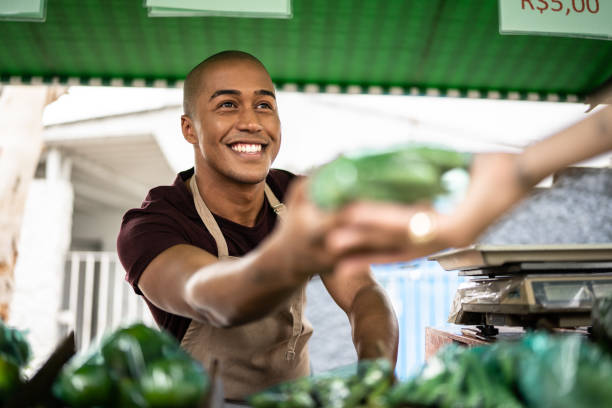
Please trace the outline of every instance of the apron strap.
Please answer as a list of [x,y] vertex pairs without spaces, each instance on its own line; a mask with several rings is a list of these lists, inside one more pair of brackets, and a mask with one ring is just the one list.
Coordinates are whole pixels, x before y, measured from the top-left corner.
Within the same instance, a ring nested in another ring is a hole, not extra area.
[[279,201],[270,188],[266,182],[264,189],[265,195],[268,201],[272,207],[275,213],[283,220],[285,214],[286,208],[284,204]]
[[293,324],[292,325],[292,336],[288,344],[288,349],[284,356],[286,360],[290,361],[295,359],[295,351],[299,337],[302,332],[303,328],[302,318],[303,314],[303,307],[306,287],[300,289],[299,296],[296,296],[294,301],[290,307],[290,313],[292,317]]
[[191,188],[196,209],[201,219],[206,227],[213,237],[216,243],[218,252],[218,258],[225,258],[229,256],[227,244],[225,239],[214,217],[205,204],[199,192],[196,181],[195,174],[190,179],[189,183]]

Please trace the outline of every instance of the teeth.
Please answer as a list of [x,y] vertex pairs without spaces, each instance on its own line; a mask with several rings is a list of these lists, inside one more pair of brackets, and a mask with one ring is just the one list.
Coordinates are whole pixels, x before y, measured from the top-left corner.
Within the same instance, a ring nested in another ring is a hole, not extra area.
[[231,146],[232,150],[239,152],[246,153],[253,153],[260,152],[262,148],[262,145],[258,144],[248,144],[238,143]]

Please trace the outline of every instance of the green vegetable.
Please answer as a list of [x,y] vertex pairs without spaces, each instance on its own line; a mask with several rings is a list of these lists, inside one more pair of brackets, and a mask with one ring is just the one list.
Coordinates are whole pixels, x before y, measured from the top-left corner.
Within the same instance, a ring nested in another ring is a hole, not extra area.
[[471,158],[470,154],[460,153],[444,149],[422,146],[409,146],[390,151],[350,157],[342,156],[318,169],[311,180],[310,194],[314,202],[323,208],[334,209],[355,200],[360,199],[412,203],[425,200],[431,200],[439,195],[449,192],[442,176],[451,169],[467,169]]
[[605,298],[596,298],[593,305],[591,313],[593,338],[600,346],[604,350],[610,354],[612,354],[612,297]]
[[332,378],[325,378],[316,382],[314,389],[317,396],[322,406],[330,408],[343,408],[345,400],[347,400],[351,394],[351,390],[350,390],[346,380],[341,378]]
[[110,405],[113,392],[113,387],[111,379],[106,367],[89,360],[89,364],[85,364],[80,366],[68,369],[64,374],[59,376],[58,380],[54,386],[54,391],[55,395],[71,407],[85,407],[106,406]]
[[31,358],[31,349],[22,332],[14,328],[7,327],[0,319],[0,355],[11,361],[20,368],[24,367]]
[[388,401],[394,406],[421,404],[425,406],[479,408],[493,407],[516,408],[524,406],[535,407],[612,407],[612,358],[584,337],[570,334],[554,335],[543,333],[528,333],[518,342],[499,342],[490,346],[467,348],[453,344],[444,348],[425,365],[418,374],[406,382],[394,386],[388,394]]
[[249,402],[253,407],[260,408],[274,408],[279,407],[283,404],[286,404],[289,398],[289,393],[277,392],[261,392],[250,397]]
[[520,391],[530,406],[563,408],[568,407],[612,407],[612,358],[600,348],[583,337],[578,335],[552,336],[542,333],[527,337],[521,344],[525,349],[525,357],[518,361],[519,371],[518,381]]
[[21,373],[21,369],[27,364],[31,357],[31,349],[22,332],[17,329],[6,326],[0,319],[0,405],[11,397],[17,390],[23,382]]
[[385,408],[389,407],[385,392],[391,387],[392,375],[390,362],[382,360],[361,361],[357,366],[356,373],[350,374],[328,373],[315,377],[306,377],[293,381],[280,384],[268,390],[253,395],[247,400],[255,408],[315,408],[319,407],[332,408],[354,408],[358,407]]
[[15,391],[21,383],[21,379],[20,375],[19,368],[16,364],[0,356],[0,405],[10,397]]
[[167,334],[140,324],[136,324],[118,330],[104,338],[101,343],[84,354],[76,356],[63,368],[53,387],[54,395],[71,407],[104,407],[137,408],[175,407],[181,408],[196,407],[198,403],[206,394],[209,388],[209,380],[202,366],[180,348],[178,342]]
[[120,377],[125,376],[135,378],[143,374],[145,370],[146,363],[164,357],[164,355],[173,353],[177,348],[175,340],[165,333],[150,328],[142,324],[136,324],[131,326],[117,330],[104,340],[101,349],[101,353],[107,365],[112,368],[112,373],[116,374]]
[[145,408],[150,407],[142,394],[138,383],[131,378],[126,377],[118,378],[119,400],[117,405],[122,408]]
[[[505,349],[507,345],[501,347],[497,345],[484,347],[464,348],[453,344],[446,347],[430,360],[416,376],[404,383],[395,386],[389,393],[389,400],[393,406],[402,405],[421,404],[427,406],[452,407],[493,407],[518,408],[523,406],[518,398],[514,395],[512,386],[505,384],[507,371],[501,367],[507,363],[504,359],[514,357],[507,353],[499,354],[499,350]],[[516,364],[516,360],[511,360],[511,364]],[[518,379],[513,378],[514,385]]]
[[149,407],[174,407],[178,408],[191,407],[195,406],[201,397],[209,389],[209,383],[201,366],[195,362],[184,359],[166,360],[168,359],[161,359],[152,363],[147,367],[147,371],[140,379],[140,386],[145,400]]

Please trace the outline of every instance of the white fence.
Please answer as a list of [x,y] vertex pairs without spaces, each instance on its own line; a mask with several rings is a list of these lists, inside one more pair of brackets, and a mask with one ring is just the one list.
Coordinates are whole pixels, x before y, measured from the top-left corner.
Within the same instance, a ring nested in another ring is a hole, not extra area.
[[106,332],[114,329],[121,325],[137,322],[143,322],[148,325],[155,326],[153,319],[142,297],[136,295],[130,286],[125,280],[125,272],[115,252],[69,252],[66,259],[63,283],[61,310],[59,317],[61,336],[71,330],[75,330],[77,349],[86,348],[97,338]]

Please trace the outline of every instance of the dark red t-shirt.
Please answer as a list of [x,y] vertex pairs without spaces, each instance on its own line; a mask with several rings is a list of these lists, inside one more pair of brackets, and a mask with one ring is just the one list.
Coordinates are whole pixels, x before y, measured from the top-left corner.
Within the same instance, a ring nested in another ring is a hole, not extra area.
[[[216,256],[217,248],[213,237],[206,229],[197,212],[191,195],[184,182],[195,173],[193,168],[178,174],[173,185],[156,187],[150,190],[140,208],[130,210],[124,215],[117,242],[118,256],[126,271],[126,280],[130,283],[137,294],[143,295],[138,286],[138,281],[142,273],[151,261],[163,251],[175,245],[186,244],[197,246]],[[227,242],[230,256],[242,256],[256,247],[274,228],[277,218],[271,206],[265,201],[266,205],[262,206],[255,226],[247,227],[213,214]],[[158,308],[145,298],[146,302],[157,324],[171,333],[180,341],[183,337],[192,319],[170,313]],[[283,170],[272,169],[268,175],[266,181],[278,199],[282,201],[288,186],[295,175]]]

